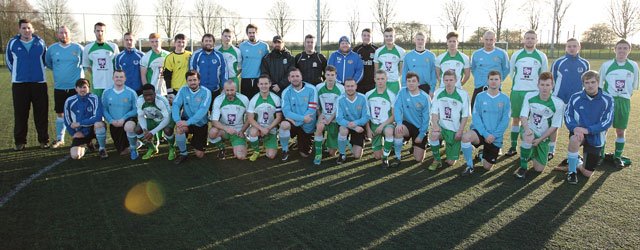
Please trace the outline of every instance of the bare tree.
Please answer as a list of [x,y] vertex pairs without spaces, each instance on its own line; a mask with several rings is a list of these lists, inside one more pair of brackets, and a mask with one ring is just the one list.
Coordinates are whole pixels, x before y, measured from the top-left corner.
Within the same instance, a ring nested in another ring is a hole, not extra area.
[[321,39],[319,40],[323,41],[327,32],[328,32],[330,17],[331,19],[331,10],[327,2],[325,1],[324,1],[320,9],[320,17],[318,17],[317,5],[315,5],[314,10],[314,15],[316,19],[320,18],[320,29]]
[[278,0],[272,7],[269,11],[267,15],[271,18],[268,21],[269,26],[278,34],[276,35],[284,36],[294,24],[294,20],[291,18],[290,9],[291,9],[285,0]]
[[489,0],[491,1],[490,5],[494,8],[491,10],[489,10],[489,14],[491,22],[493,23],[496,34],[496,41],[501,41],[502,24],[507,10],[509,6],[508,5],[508,0]]
[[395,10],[394,12],[395,0],[374,0],[373,11],[375,21],[379,24],[381,33],[384,33],[384,29],[388,27],[392,24],[395,17]]
[[192,14],[195,19],[195,24],[197,28],[201,35],[208,33],[212,34],[217,33],[221,30],[221,21],[219,17],[222,16],[224,8],[213,0],[197,0]]
[[77,30],[77,23],[69,13],[68,0],[37,0],[37,6],[41,11],[42,17],[46,28],[52,31],[54,36],[57,28],[63,25],[67,26],[72,32]]
[[566,13],[570,6],[571,6],[571,2],[568,1],[570,0],[555,0],[554,8],[555,23],[556,21],[555,40],[557,44],[560,35],[561,27],[563,21]]
[[138,10],[137,1],[133,0],[119,0],[115,6],[115,14],[113,17],[116,28],[119,32],[123,35],[128,32],[136,34],[141,31],[142,25],[142,20],[138,14]]
[[540,23],[541,13],[542,11],[539,5],[537,0],[528,0],[526,4],[525,5],[521,7],[521,11],[526,12],[527,14],[527,20],[529,24],[528,29],[531,30],[537,31],[539,29]]
[[158,0],[156,7],[156,12],[160,14],[157,15],[157,21],[162,30],[164,31],[168,38],[170,38],[169,43],[171,43],[173,36],[181,30],[183,25],[182,20],[182,9],[183,4],[178,0]]
[[447,26],[450,25],[452,26],[453,30],[458,30],[463,23],[464,22],[463,18],[465,11],[465,6],[462,0],[450,0],[444,2],[443,6],[444,12],[442,16],[442,20]]
[[353,12],[352,13],[348,18],[348,21],[347,21],[350,32],[351,37],[351,41],[355,43],[357,34],[358,34],[360,23],[360,13],[358,9],[359,8],[352,8]]
[[613,31],[614,31],[615,35],[625,40],[627,37],[632,35],[640,30],[640,16],[638,16],[640,9],[638,2],[635,0],[611,0],[611,2],[608,10],[609,14],[609,22]]

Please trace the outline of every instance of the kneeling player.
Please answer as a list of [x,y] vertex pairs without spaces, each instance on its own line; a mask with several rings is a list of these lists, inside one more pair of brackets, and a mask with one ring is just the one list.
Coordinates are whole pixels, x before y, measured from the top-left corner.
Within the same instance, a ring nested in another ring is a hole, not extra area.
[[517,178],[524,179],[528,167],[528,161],[533,160],[534,171],[542,172],[547,164],[549,147],[550,136],[561,126],[564,109],[564,102],[558,97],[552,96],[553,86],[553,75],[549,72],[544,72],[539,76],[538,85],[538,91],[526,94],[520,115],[520,119],[523,126],[521,133],[522,142],[521,147],[520,167],[516,170],[515,175]]
[[156,94],[155,87],[151,84],[146,84],[142,86],[142,95],[137,100],[136,107],[137,105],[138,123],[134,133],[127,133],[131,145],[135,145],[136,137],[140,137],[144,141],[148,148],[148,150],[142,158],[144,160],[150,159],[154,154],[158,153],[159,132],[163,131],[165,138],[169,145],[168,161],[176,158],[174,145],[175,139],[173,132],[175,124],[171,119],[169,101],[164,97]]
[[471,126],[472,130],[467,132],[463,135],[461,147],[467,167],[462,175],[469,175],[474,172],[473,161],[472,157],[473,153],[472,145],[477,147],[483,144],[482,158],[481,156],[483,166],[486,170],[490,170],[496,162],[503,139],[503,135],[509,124],[510,112],[510,101],[508,96],[500,92],[501,80],[500,72],[496,71],[491,71],[488,75],[488,89],[476,95],[476,101],[472,113],[472,122]]
[[456,87],[456,76],[454,71],[450,70],[444,73],[443,80],[445,87],[436,91],[434,95],[433,105],[431,109],[432,128],[432,132],[429,138],[429,141],[434,158],[434,162],[429,166],[429,170],[434,171],[442,166],[440,152],[440,140],[445,140],[445,146],[446,162],[449,166],[454,165],[459,156],[461,148],[461,141],[470,111],[469,100],[468,93],[464,90]]
[[270,91],[271,83],[268,75],[261,75],[258,81],[258,87],[260,92],[253,97],[250,101],[247,110],[247,121],[250,125],[248,141],[254,152],[249,158],[250,161],[256,161],[260,154],[259,138],[262,138],[266,151],[266,156],[270,159],[274,159],[277,153],[278,145],[276,130],[278,125],[282,119],[281,100],[278,96]]
[[185,74],[186,80],[186,84],[180,88],[173,102],[172,111],[172,118],[176,123],[176,143],[180,151],[180,154],[173,163],[180,164],[188,159],[188,155],[186,142],[188,133],[194,134],[191,139],[191,144],[195,149],[195,154],[199,159],[204,157],[208,131],[207,124],[207,115],[211,102],[211,92],[206,88],[200,87],[200,74],[196,71],[190,71]]
[[401,152],[404,140],[408,139],[412,140],[413,154],[416,161],[421,162],[424,160],[425,145],[427,133],[429,126],[429,112],[431,105],[429,95],[418,87],[419,83],[419,78],[417,74],[413,72],[408,72],[406,76],[406,86],[399,91],[394,106],[394,119],[396,123],[394,138],[394,144],[397,161],[393,165],[397,167],[400,163],[401,157]]
[[340,124],[338,139],[338,147],[340,154],[337,160],[337,164],[343,164],[346,160],[346,149],[348,136],[350,138],[350,142],[352,146],[351,150],[355,158],[358,159],[362,157],[365,135],[365,131],[364,127],[369,120],[369,116],[366,98],[363,94],[356,92],[358,86],[353,78],[345,80],[345,95],[338,98],[337,103],[338,110],[336,113],[336,120],[339,126]]
[[[103,110],[103,115],[106,121],[109,126],[109,130],[116,149],[121,155],[125,155],[129,153],[132,160],[134,160],[138,157],[136,148],[137,144],[137,140],[128,140],[128,134],[132,134],[136,126],[137,119],[136,102],[138,96],[134,90],[125,85],[126,78],[124,70],[115,70],[113,73],[113,87],[104,91],[101,98]],[[108,156],[103,142],[107,139],[102,139],[100,134],[97,134],[98,140],[100,147],[100,157],[104,159]]]
[[336,81],[336,69],[334,66],[328,65],[325,71],[325,82],[318,84],[316,88],[319,103],[318,112],[318,120],[316,124],[316,129],[314,137],[314,144],[315,150],[314,165],[320,165],[322,159],[324,135],[326,131],[326,146],[328,149],[330,157],[336,154],[338,148],[337,137],[338,139],[339,126],[336,122],[337,100],[345,91],[344,86]]
[[394,141],[394,128],[393,123],[394,119],[393,112],[394,105],[396,98],[395,94],[387,88],[386,84],[387,78],[386,72],[380,69],[375,72],[374,82],[375,81],[375,88],[366,93],[370,115],[370,122],[366,125],[367,133],[369,138],[372,138],[372,147],[374,158],[378,160],[382,159],[383,167],[388,167],[388,157],[390,154]]
[[[567,177],[567,182],[571,184],[577,184],[577,169],[586,177],[590,177],[598,163],[600,153],[603,149],[606,138],[606,131],[612,125],[613,119],[614,102],[613,98],[598,87],[599,74],[595,71],[590,70],[584,73],[581,78],[583,83],[584,90],[571,96],[568,106],[565,113],[565,123],[571,134],[568,149],[568,159],[569,167]],[[584,165],[579,164],[578,151],[582,145],[585,157]]]
[[85,144],[89,147],[93,147],[92,143],[92,139],[96,137],[97,129],[106,136],[106,130],[102,121],[102,108],[101,103],[97,95],[90,93],[89,81],[81,78],[76,81],[75,87],[76,95],[70,97],[65,101],[64,110],[65,125],[67,130],[73,139],[70,151],[70,155],[72,159],[79,159],[83,157],[85,153],[85,148],[81,145]]
[[245,121],[245,113],[249,103],[248,98],[242,94],[236,92],[236,86],[234,80],[227,80],[224,84],[223,89],[224,93],[215,98],[213,105],[212,113],[210,119],[212,122],[212,127],[209,132],[209,141],[219,148],[218,159],[224,159],[224,143],[222,139],[230,141],[233,148],[233,152],[235,157],[240,160],[246,159],[247,151],[245,137],[245,132],[250,124]]

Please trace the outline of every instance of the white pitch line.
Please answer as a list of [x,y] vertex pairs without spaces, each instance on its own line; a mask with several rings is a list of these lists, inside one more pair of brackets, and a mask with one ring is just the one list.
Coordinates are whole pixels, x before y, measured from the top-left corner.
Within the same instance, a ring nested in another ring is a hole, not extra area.
[[1,208],[14,196],[20,191],[28,185],[34,180],[52,169],[58,165],[69,159],[69,156],[64,156],[66,157],[61,158],[37,172],[33,174],[15,186],[11,191],[4,195],[0,198],[0,208]]

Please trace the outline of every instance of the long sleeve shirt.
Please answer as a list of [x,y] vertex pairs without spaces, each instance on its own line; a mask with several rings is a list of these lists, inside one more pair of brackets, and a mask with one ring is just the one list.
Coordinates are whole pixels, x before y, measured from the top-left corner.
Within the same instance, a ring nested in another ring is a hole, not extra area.
[[[82,132],[85,136],[89,134],[94,124],[95,123],[102,120],[103,114],[103,108],[100,99],[97,95],[90,93],[84,96],[81,96],[77,94],[70,97],[65,101],[64,110],[64,122],[68,132],[71,136],[77,132]],[[71,128],[71,124],[75,122],[79,123],[81,127],[75,128]]]
[[418,138],[423,139],[428,130],[429,126],[431,103],[429,95],[422,91],[415,95],[411,94],[405,86],[398,93],[394,107],[394,119],[397,124],[402,124],[403,121],[407,121],[415,126],[419,129],[419,133]]
[[499,92],[497,96],[492,96],[486,91],[479,93],[476,97],[476,101],[473,108],[471,128],[476,130],[480,135],[486,138],[490,135],[493,135],[495,139],[492,144],[498,147],[502,147],[504,133],[509,125],[511,110],[509,97],[503,93]]
[[552,65],[552,69],[553,78],[555,79],[553,95],[563,100],[565,104],[569,101],[569,99],[573,94],[581,91],[583,87],[581,78],[582,74],[590,69],[590,65],[588,61],[578,55],[573,56],[568,54],[566,54],[555,61]]
[[344,54],[339,50],[332,53],[329,58],[327,64],[336,67],[337,78],[338,82],[343,83],[346,79],[353,78],[356,82],[360,82],[363,77],[364,66],[362,61],[357,53],[350,51],[346,54]]
[[136,101],[138,97],[135,91],[130,88],[125,86],[122,90],[118,91],[113,88],[106,90],[103,94],[101,99],[102,103],[103,111],[103,115],[108,123],[110,123],[114,120],[125,119],[137,116]]
[[67,90],[75,88],[76,81],[80,78],[84,78],[84,72],[82,64],[83,47],[76,43],[71,43],[65,46],[59,43],[55,43],[48,48],[45,59],[47,67],[52,70],[54,81],[54,89]]
[[44,40],[33,34],[32,40],[26,43],[21,40],[21,36],[17,35],[8,42],[5,53],[5,61],[7,68],[11,73],[11,77],[12,83],[46,83],[45,72],[45,56],[47,49]]
[[[294,126],[302,126],[304,131],[308,133],[312,132],[315,128],[316,114],[318,99],[316,88],[312,85],[307,83],[303,83],[302,89],[296,90],[292,84],[282,92],[282,111],[285,119],[290,119],[294,121]],[[312,120],[308,123],[304,123],[304,116],[311,115]]]
[[613,122],[614,104],[613,97],[599,89],[597,95],[593,97],[587,95],[584,90],[571,96],[564,114],[565,123],[569,131],[573,131],[577,127],[582,127],[587,129],[589,133],[585,137],[587,142],[591,145],[597,147],[603,147],[606,140],[606,132]]
[[346,94],[339,97],[337,103],[338,109],[336,115],[336,119],[337,123],[341,126],[348,127],[349,122],[354,122],[358,126],[363,126],[370,120],[369,109],[367,103],[367,99],[364,95],[360,93],[356,93],[354,100],[350,100]]
[[140,68],[141,62],[142,57],[143,58],[144,54],[135,48],[128,50],[126,49],[119,53],[115,58],[115,69],[124,71],[126,78],[125,85],[135,91],[141,90],[142,84]]
[[202,87],[208,88],[211,92],[215,92],[223,87],[224,82],[228,79],[225,59],[220,52],[213,50],[208,53],[200,48],[192,54],[189,65],[191,70],[195,70],[199,72],[201,77],[200,83]]
[[510,64],[508,55],[506,51],[500,48],[496,47],[491,51],[486,51],[483,47],[473,52],[471,59],[471,71],[474,78],[474,87],[477,88],[483,87],[487,85],[489,72],[494,70],[500,72],[502,80],[503,82],[509,74],[510,70]]
[[206,88],[200,87],[195,91],[191,90],[188,85],[184,85],[178,92],[173,102],[172,111],[172,117],[175,122],[186,120],[187,125],[203,126],[207,124],[208,120],[207,116],[211,102],[211,92]]

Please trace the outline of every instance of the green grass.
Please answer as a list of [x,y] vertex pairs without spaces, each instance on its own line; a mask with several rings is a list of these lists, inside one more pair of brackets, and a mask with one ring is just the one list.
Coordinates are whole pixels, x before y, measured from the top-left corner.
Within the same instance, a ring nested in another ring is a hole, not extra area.
[[[193,159],[178,167],[166,161],[166,147],[162,147],[160,156],[147,162],[130,160],[111,151],[111,157],[103,162],[94,153],[79,161],[67,160],[26,187],[0,209],[0,237],[3,249],[40,248],[80,248],[84,249],[151,248],[155,249],[196,248],[371,248],[531,248],[613,248],[632,249],[640,245],[640,201],[636,192],[640,187],[637,165],[620,170],[608,165],[601,166],[589,180],[580,177],[578,186],[564,184],[564,174],[547,169],[539,175],[529,174],[524,181],[515,179],[512,175],[518,158],[502,158],[492,172],[479,170],[470,178],[459,177],[460,165],[434,172],[425,169],[433,160],[429,152],[425,163],[417,164],[410,157],[406,148],[402,168],[390,170],[380,169],[367,148],[364,159],[336,166],[333,158],[327,159],[320,168],[311,166],[311,159],[301,159],[296,155],[287,163],[262,159],[255,163],[233,160],[217,161],[211,148],[204,159]],[[0,93],[0,110],[4,123],[0,130],[0,195],[4,195],[20,182],[44,167],[67,155],[68,148],[49,150],[36,149],[35,131],[30,129],[28,150],[18,153],[12,151],[13,111],[7,73],[2,71],[0,78],[4,84]],[[163,188],[165,204],[152,214],[140,216],[128,212],[123,205],[126,194],[133,185],[153,179]],[[638,132],[640,109],[637,93],[634,97],[626,153],[636,164],[640,163]],[[566,154],[567,133],[564,127],[559,134],[557,156],[549,165],[556,165]],[[597,69],[603,61],[592,61],[592,66]],[[611,130],[609,141],[615,136]],[[53,121],[50,128],[53,135]]]

